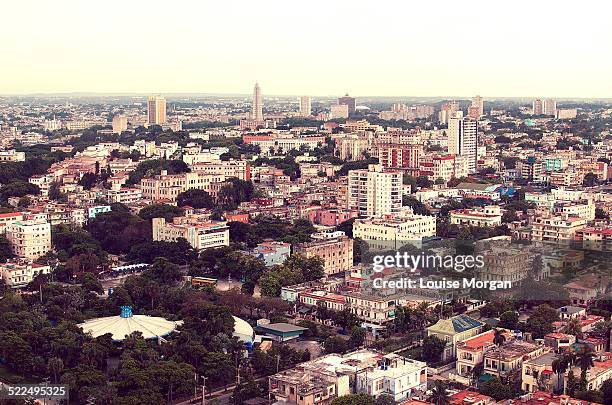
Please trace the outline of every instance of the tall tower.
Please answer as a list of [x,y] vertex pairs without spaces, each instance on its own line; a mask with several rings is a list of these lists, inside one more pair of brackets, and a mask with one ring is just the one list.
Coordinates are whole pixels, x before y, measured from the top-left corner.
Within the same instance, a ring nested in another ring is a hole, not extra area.
[[351,115],[355,113],[356,109],[356,100],[354,97],[350,97],[347,92],[344,97],[342,97],[338,98],[338,105],[347,105],[348,107],[348,111],[349,115]]
[[258,83],[256,82],[253,93],[252,106],[251,118],[256,121],[264,121],[263,114],[263,101],[262,97],[261,90]]
[[540,99],[535,99],[533,102],[532,111],[533,115],[541,115],[544,113],[543,108],[543,101]]
[[543,102],[543,114],[546,115],[552,115],[552,116],[556,115],[556,101],[553,99],[548,98],[550,99],[544,99]]
[[166,99],[162,96],[158,95],[156,96],[152,96],[148,98],[148,104],[147,102],[148,110],[148,125],[160,125],[166,123]]
[[484,102],[482,97],[478,95],[474,97],[473,97],[471,101],[471,106],[476,108],[475,109],[475,113],[477,111],[479,117],[484,115]]
[[299,115],[302,117],[306,117],[310,116],[312,112],[311,103],[311,97],[307,96],[301,96],[299,99]]
[[462,112],[457,112],[454,117],[450,118],[448,126],[448,149],[449,153],[462,157],[466,162],[468,173],[475,173],[477,168],[478,130],[478,121],[464,118]]

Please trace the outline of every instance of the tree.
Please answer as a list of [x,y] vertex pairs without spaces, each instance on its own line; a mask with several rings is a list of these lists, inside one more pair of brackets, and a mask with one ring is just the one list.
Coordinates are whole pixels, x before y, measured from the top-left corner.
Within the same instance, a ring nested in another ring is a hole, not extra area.
[[156,280],[162,284],[172,284],[178,281],[182,278],[182,274],[180,268],[175,264],[164,258],[157,258],[154,262],[143,274],[151,279]]
[[330,336],[322,343],[326,353],[342,353],[346,352],[348,348],[347,345],[347,341],[341,337],[336,335],[337,336]]
[[599,207],[596,207],[595,212],[595,217],[596,219],[600,219],[609,220],[610,218],[610,216],[608,212],[607,212],[603,209]]
[[138,212],[139,217],[150,222],[151,222],[153,218],[164,218],[167,222],[171,222],[174,217],[179,217],[184,215],[184,211],[182,208],[171,205],[165,204],[153,204],[145,207]]
[[607,379],[609,380],[604,381],[600,389],[601,390],[604,401],[604,405],[612,405],[612,379]]
[[364,393],[358,394],[352,394],[341,396],[336,398],[331,401],[330,405],[375,405],[375,401],[372,396]]
[[555,309],[546,304],[541,304],[527,320],[526,326],[526,330],[532,334],[534,338],[543,338],[544,335],[552,332],[553,328],[552,323],[558,319],[558,314]]
[[423,215],[431,215],[431,213],[427,207],[420,201],[413,197],[407,196],[403,196],[402,201],[402,205],[411,207],[414,213],[414,214]]
[[439,362],[443,351],[445,347],[445,342],[434,335],[426,337],[427,338],[423,339],[422,350],[422,355],[424,359],[428,362],[434,363]]
[[580,391],[587,391],[587,373],[588,369],[594,366],[594,360],[593,362],[594,354],[592,351],[587,345],[576,354],[576,360],[581,369],[580,384],[579,382]]
[[583,186],[588,187],[592,187],[598,184],[598,179],[596,175],[590,172],[584,176],[583,182]]
[[362,346],[365,340],[366,333],[365,329],[358,326],[353,326],[351,330],[351,334],[349,340],[349,346],[350,346],[354,349],[356,349]]
[[66,199],[66,195],[60,191],[60,183],[55,181],[51,183],[49,187],[48,196],[50,200],[60,201],[64,201]]
[[204,208],[211,209],[215,207],[215,204],[213,199],[208,192],[198,189],[190,189],[186,191],[181,193],[177,197],[177,203],[179,207],[188,206],[198,209]]
[[48,360],[47,365],[47,367],[48,373],[52,375],[53,379],[52,380],[54,384],[58,384],[59,378],[64,369],[64,364],[61,358],[56,357],[52,357]]
[[10,197],[21,197],[32,194],[36,195],[40,194],[40,190],[38,186],[28,182],[19,180],[17,180],[3,185],[0,189],[0,193],[2,200],[6,201]]
[[562,355],[556,359],[551,363],[552,371],[557,374],[558,384],[558,389],[560,392],[561,388],[562,378],[559,378],[559,376],[564,375],[570,365],[569,357],[566,355]]
[[78,183],[79,185],[83,186],[84,189],[89,190],[95,185],[98,179],[98,175],[97,175],[93,173],[85,173],[81,178]]
[[10,258],[14,257],[14,253],[13,253],[11,245],[6,236],[2,235],[0,235],[0,261],[5,262]]
[[500,321],[497,327],[514,330],[517,326],[518,322],[519,319],[517,314],[516,311],[512,310],[513,311],[507,311],[501,314],[500,317]]
[[481,394],[489,396],[497,400],[510,399],[514,398],[517,394],[511,384],[503,384],[498,377],[494,377],[489,380],[481,384],[479,390]]
[[449,396],[447,392],[447,387],[445,382],[441,380],[435,380],[434,385],[432,389],[432,394],[430,400],[433,404],[440,405],[449,405],[450,401]]

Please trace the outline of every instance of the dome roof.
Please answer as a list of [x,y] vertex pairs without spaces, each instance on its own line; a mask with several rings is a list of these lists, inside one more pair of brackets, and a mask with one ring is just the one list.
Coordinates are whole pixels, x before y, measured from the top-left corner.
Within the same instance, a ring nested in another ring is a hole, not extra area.
[[106,334],[111,334],[114,341],[121,341],[134,332],[140,332],[145,339],[152,339],[168,335],[180,325],[183,321],[170,321],[160,317],[155,317],[144,315],[133,315],[130,307],[122,307],[122,311],[121,315],[91,319],[86,321],[78,326],[82,328],[85,333],[90,333],[94,338]]

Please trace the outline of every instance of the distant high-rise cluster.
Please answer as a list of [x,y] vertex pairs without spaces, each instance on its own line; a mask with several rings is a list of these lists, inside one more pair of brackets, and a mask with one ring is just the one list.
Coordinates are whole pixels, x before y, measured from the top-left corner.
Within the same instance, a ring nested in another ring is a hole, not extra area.
[[160,125],[166,123],[166,99],[162,96],[158,95],[156,96],[152,96],[148,98],[148,125]]
[[439,114],[439,122],[442,124],[448,124],[451,117],[453,117],[459,109],[459,105],[456,101],[452,101],[447,103],[446,103],[441,106],[441,110]]
[[256,121],[260,122],[263,121],[263,100],[262,96],[261,89],[258,83],[256,83],[254,88],[252,102],[252,107],[251,118]]
[[311,97],[307,96],[303,96],[299,98],[299,115],[302,117],[307,117],[311,115],[312,113]]
[[538,99],[533,100],[532,109],[532,115],[544,115],[555,116],[557,111],[556,102],[554,99]]

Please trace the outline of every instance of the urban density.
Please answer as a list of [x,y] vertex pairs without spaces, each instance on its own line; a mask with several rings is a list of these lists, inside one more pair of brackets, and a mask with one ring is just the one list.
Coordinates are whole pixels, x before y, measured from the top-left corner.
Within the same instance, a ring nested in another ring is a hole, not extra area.
[[[287,81],[257,78],[247,67],[239,74],[250,81],[239,93],[171,92],[161,81],[148,83],[149,92],[83,93],[0,91],[0,404],[135,405],[143,404],[352,405],[612,405],[612,99],[543,94],[519,96],[488,95],[488,78],[474,94],[459,96],[422,96],[359,95],[359,90],[328,88],[333,95],[271,91]],[[243,48],[258,42],[258,57],[291,68],[281,50],[284,39],[259,36],[255,24],[242,37]],[[170,49],[159,46],[159,54],[139,54],[162,69]],[[391,67],[394,57],[364,51],[362,56]],[[206,63],[233,70],[221,55],[212,55]],[[197,54],[199,39],[182,38]],[[352,58],[334,39],[339,56]],[[460,62],[449,75],[460,81]],[[378,84],[378,77],[364,75],[360,80]],[[561,58],[537,69],[555,69]],[[484,48],[468,57],[488,58]],[[298,18],[292,30],[307,29]]]

